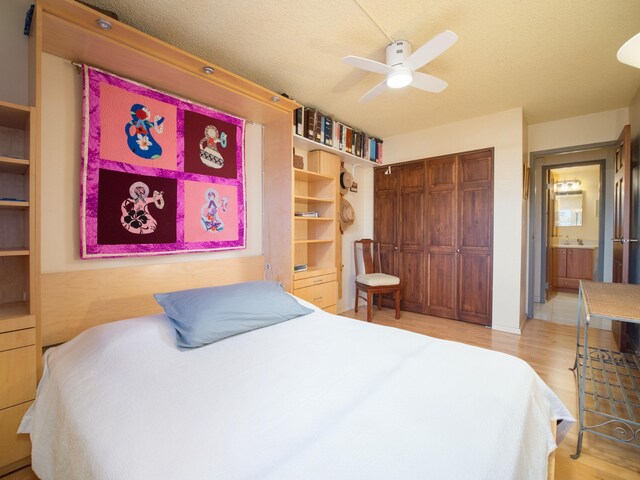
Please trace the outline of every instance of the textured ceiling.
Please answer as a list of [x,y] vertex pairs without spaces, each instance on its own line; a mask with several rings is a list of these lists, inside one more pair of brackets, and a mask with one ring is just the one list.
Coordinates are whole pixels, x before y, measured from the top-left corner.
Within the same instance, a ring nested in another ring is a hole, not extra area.
[[364,105],[357,99],[382,79],[379,75],[356,70],[340,62],[344,55],[364,56],[384,62],[384,50],[389,40],[353,0],[89,0],[92,4],[115,11],[124,22],[278,92],[284,92],[301,103],[313,106],[371,134],[382,137],[522,106],[529,124],[628,106],[640,83],[640,70],[618,63],[616,57],[617,48],[640,30],[640,0],[396,0],[360,0],[361,4],[392,38],[408,40],[415,49],[443,30],[451,29],[461,37],[452,48],[420,70],[447,80],[449,87],[438,95],[410,88],[388,91]]

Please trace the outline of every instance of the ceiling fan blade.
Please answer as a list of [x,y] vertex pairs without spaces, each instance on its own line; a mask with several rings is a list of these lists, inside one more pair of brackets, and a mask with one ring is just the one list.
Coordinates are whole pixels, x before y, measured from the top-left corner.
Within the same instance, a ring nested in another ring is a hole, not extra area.
[[374,87],[361,97],[360,96],[359,102],[362,103],[366,102],[374,98],[384,91],[387,88],[386,83],[386,79],[374,86]]
[[388,65],[372,60],[360,57],[354,56],[346,56],[341,60],[345,63],[354,67],[364,70],[376,73],[383,74],[387,73],[392,69]]
[[440,55],[453,45],[457,41],[458,37],[455,33],[449,30],[446,30],[439,34],[423,45],[415,51],[405,60],[404,65],[412,70],[417,70],[431,61]]
[[431,75],[419,72],[413,72],[413,79],[410,85],[413,87],[426,91],[434,93],[440,93],[449,86],[447,82]]

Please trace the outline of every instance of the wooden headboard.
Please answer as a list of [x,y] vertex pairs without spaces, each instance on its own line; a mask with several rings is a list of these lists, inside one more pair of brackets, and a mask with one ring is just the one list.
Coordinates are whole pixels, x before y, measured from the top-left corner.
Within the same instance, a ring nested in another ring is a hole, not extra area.
[[44,346],[65,342],[88,328],[108,322],[162,312],[162,308],[156,303],[153,294],[163,292],[260,280],[264,279],[264,256],[252,256],[225,259],[141,266],[42,274],[40,285],[40,301],[42,340]]

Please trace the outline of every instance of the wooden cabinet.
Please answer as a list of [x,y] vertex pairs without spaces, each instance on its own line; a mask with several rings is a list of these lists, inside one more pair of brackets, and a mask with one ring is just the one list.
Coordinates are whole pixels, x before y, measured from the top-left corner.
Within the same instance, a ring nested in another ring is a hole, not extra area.
[[16,430],[22,415],[35,396],[37,365],[35,318],[35,264],[37,256],[35,250],[35,195],[35,169],[32,154],[35,150],[32,125],[35,116],[32,108],[0,101],[0,475],[28,463],[30,452],[30,443],[27,435],[17,435]]
[[558,288],[576,290],[578,289],[580,279],[593,280],[594,254],[594,249],[588,248],[575,248],[553,247],[552,252],[552,285]]
[[374,176],[375,185],[374,230],[376,240],[380,241],[382,270],[400,277],[403,285],[401,309],[462,320],[487,325],[491,325],[492,283],[493,194],[493,150],[479,151],[424,160],[393,166],[389,175],[384,168],[376,169]]

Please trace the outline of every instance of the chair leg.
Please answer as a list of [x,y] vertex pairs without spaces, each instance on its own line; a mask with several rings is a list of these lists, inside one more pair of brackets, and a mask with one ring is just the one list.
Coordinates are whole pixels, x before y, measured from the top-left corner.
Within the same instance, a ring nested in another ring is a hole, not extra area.
[[372,318],[372,293],[369,291],[367,291],[367,322],[371,322]]
[[358,311],[359,295],[359,291],[357,286],[356,285],[355,296],[355,301],[354,312],[357,313]]
[[400,290],[396,290],[395,295],[395,306],[396,314],[395,318],[398,319],[400,318]]

